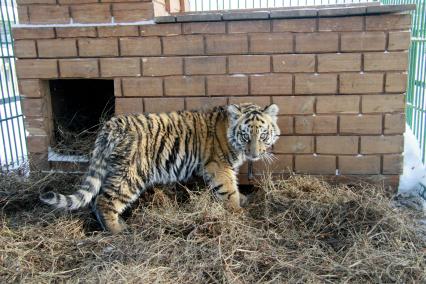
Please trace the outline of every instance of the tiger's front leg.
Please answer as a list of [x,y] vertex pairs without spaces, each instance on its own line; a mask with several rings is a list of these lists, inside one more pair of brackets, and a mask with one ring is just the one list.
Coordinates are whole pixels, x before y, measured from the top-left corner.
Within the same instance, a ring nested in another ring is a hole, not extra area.
[[228,207],[233,211],[237,211],[241,210],[240,201],[240,194],[238,190],[237,179],[236,174],[233,169],[228,166],[225,166],[215,162],[210,162],[205,169],[205,176],[207,179],[211,188],[218,198],[227,203]]

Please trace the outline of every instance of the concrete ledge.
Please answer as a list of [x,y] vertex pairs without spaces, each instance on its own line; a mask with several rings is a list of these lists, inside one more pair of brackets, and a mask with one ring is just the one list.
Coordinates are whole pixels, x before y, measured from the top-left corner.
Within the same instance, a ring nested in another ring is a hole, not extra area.
[[309,18],[318,17],[335,17],[359,15],[381,14],[392,13],[401,13],[415,10],[416,4],[392,5],[381,5],[369,3],[361,3],[363,4],[339,5],[330,5],[318,7],[306,7],[302,8],[298,7],[286,8],[278,8],[263,10],[256,9],[250,10],[216,11],[207,12],[185,13],[167,16],[158,17],[154,18],[156,23],[189,22],[203,22],[229,20],[250,20],[273,19]]

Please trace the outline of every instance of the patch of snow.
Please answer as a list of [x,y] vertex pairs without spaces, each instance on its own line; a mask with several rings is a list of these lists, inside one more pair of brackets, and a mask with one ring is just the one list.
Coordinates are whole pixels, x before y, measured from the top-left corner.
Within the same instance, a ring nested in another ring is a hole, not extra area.
[[67,155],[58,153],[49,147],[48,152],[48,161],[53,162],[76,162],[74,163],[83,162],[89,162],[89,158],[87,156],[73,155]]

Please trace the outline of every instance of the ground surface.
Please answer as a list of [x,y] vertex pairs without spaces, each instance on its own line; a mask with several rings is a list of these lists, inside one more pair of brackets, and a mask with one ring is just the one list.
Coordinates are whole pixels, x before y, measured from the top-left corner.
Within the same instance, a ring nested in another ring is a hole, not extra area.
[[294,176],[284,181],[273,182],[267,178],[262,181],[259,189],[253,193],[244,212],[240,214],[229,213],[206,192],[189,190],[181,186],[176,189],[155,190],[145,195],[127,216],[130,232],[115,236],[101,232],[89,211],[85,210],[71,214],[54,211],[38,203],[37,196],[47,185],[63,192],[72,192],[78,187],[78,177],[40,174],[25,181],[11,175],[1,175],[0,180],[0,206],[2,210],[0,222],[0,282],[76,282],[80,281],[130,283],[262,283],[351,282],[394,282],[401,283],[426,281],[426,243],[417,231],[416,216],[397,209],[379,188],[364,185],[344,186],[332,186],[315,178]]

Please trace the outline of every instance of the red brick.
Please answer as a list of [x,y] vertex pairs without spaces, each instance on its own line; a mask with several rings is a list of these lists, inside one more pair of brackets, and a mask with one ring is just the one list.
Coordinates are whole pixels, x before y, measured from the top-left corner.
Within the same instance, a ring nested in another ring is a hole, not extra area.
[[142,3],[121,3],[112,5],[112,13],[114,17],[115,22],[133,22],[145,20],[149,20],[154,18],[153,4],[148,2]]
[[27,148],[28,152],[33,153],[46,153],[48,149],[49,143],[49,139],[47,135],[31,135],[26,137],[27,144]]
[[130,38],[120,38],[119,43],[120,41],[120,51],[122,56],[140,56],[161,55],[161,43],[159,37],[132,37]]
[[33,58],[37,57],[36,45],[34,40],[19,40],[14,42],[14,53],[17,58]]
[[348,33],[341,33],[341,51],[381,51],[385,50],[386,42],[386,36],[384,32],[352,32]]
[[257,20],[255,21],[232,21],[228,22],[228,33],[240,33],[259,32],[270,32],[271,27],[270,26],[270,21],[268,20]]
[[97,28],[99,36],[100,37],[122,37],[133,36],[137,36],[139,35],[139,31],[137,26],[99,26]]
[[21,97],[25,97],[38,98],[42,97],[44,94],[42,90],[42,85],[40,80],[36,79],[30,79],[28,80],[18,80],[19,89],[19,93]]
[[200,55],[204,54],[204,48],[203,37],[198,35],[180,35],[182,36],[177,36],[165,37],[162,39],[163,43],[163,50],[164,54],[171,55]]
[[347,73],[343,74],[340,74],[340,94],[355,94],[374,93],[378,93],[383,92],[383,86],[384,74],[380,73]]
[[361,54],[353,53],[340,53],[336,54],[318,54],[318,72],[330,72],[351,71],[361,71]]
[[367,136],[361,137],[361,154],[377,154],[384,153],[382,154],[391,153],[403,153],[403,136],[399,135],[395,136]]
[[46,59],[42,60],[38,59],[33,59],[23,60],[16,60],[16,69],[18,78],[41,78],[45,79],[54,78],[58,78],[57,61],[53,59]]
[[383,158],[383,174],[396,174],[398,175],[402,173],[403,169],[403,155],[398,154],[395,154],[391,155],[384,155]]
[[316,20],[317,19],[314,18],[310,19],[295,19],[273,20],[272,23],[272,28],[274,32],[312,32],[316,31]]
[[295,74],[295,94],[333,94],[337,92],[337,75],[333,74]]
[[115,100],[115,113],[116,115],[125,114],[139,113],[143,113],[143,99],[141,98],[126,98],[116,97]]
[[72,39],[47,39],[45,40],[37,40],[38,49],[38,53],[39,57],[51,58],[64,57],[77,57],[77,51],[76,40]]
[[163,87],[161,78],[148,78],[144,77],[142,78],[122,78],[123,91],[123,95],[126,97],[157,96],[163,96]]
[[169,24],[165,23],[161,23],[163,24],[143,25],[139,26],[140,34],[143,36],[166,36],[177,35],[182,34],[182,28],[180,23],[171,23]]
[[407,73],[387,73],[386,76],[385,92],[396,93],[402,93],[406,92],[407,84]]
[[313,153],[314,151],[314,137],[310,136],[281,136],[278,141],[274,144],[274,152],[279,153]]
[[28,99],[30,98],[26,98],[22,100],[22,110],[23,114],[27,117],[35,116],[37,117],[41,117],[45,115],[46,107],[46,100],[42,98],[34,98]]
[[290,54],[288,55],[272,55],[273,62],[273,66],[274,72],[289,72],[293,73],[300,72],[315,72],[315,55],[311,54]]
[[267,74],[263,75],[253,75],[250,80],[251,84],[251,94],[262,95],[277,95],[292,94],[292,75],[288,74]]
[[13,33],[13,36],[15,40],[24,39],[41,39],[54,38],[55,36],[54,29],[52,28],[26,28],[16,27],[12,29]]
[[239,54],[248,52],[248,40],[247,35],[243,34],[233,34],[231,35],[208,35],[204,38],[206,38],[206,50],[207,54]]
[[195,56],[193,57],[189,57],[185,58],[185,74],[191,75],[218,74],[226,74],[226,57],[218,56]]
[[110,4],[101,4],[98,3],[94,4],[80,4],[71,6],[71,13],[74,23],[107,23],[111,22],[111,18],[112,16],[110,10]]
[[397,30],[404,29],[409,30],[411,23],[411,18],[410,14],[392,14],[372,16],[366,16],[366,30]]
[[308,33],[296,34],[296,52],[304,53],[309,52],[338,52],[338,34],[330,32],[320,32],[318,33]]
[[314,110],[315,97],[311,96],[297,96],[299,97],[291,96],[272,96],[272,101],[279,106],[280,110],[280,114],[313,114]]
[[183,58],[179,57],[149,57],[142,59],[143,75],[146,76],[158,76],[175,75],[179,75],[183,73]]
[[293,126],[293,117],[289,116],[278,116],[278,118],[277,123],[279,128],[282,135],[287,134],[292,134],[294,133]]
[[395,114],[385,114],[384,134],[403,134],[405,131],[405,127],[406,123],[405,114],[403,113],[397,113]]
[[236,95],[248,95],[248,77],[243,75],[235,75],[231,76],[223,75],[218,75],[214,76],[207,76],[207,91],[208,95],[220,96],[227,95],[235,96]]
[[316,155],[296,155],[295,160],[295,170],[297,173],[314,174],[336,174],[336,156]]
[[360,97],[358,96],[319,96],[317,99],[316,112],[319,113],[359,113]]
[[382,115],[341,115],[340,118],[340,133],[345,134],[382,134]]
[[257,34],[249,34],[250,50],[251,53],[285,53],[293,51],[293,35],[290,33],[261,33]]
[[95,3],[100,2],[97,0],[58,0],[57,2],[60,4],[69,5],[76,4],[80,4]]
[[68,38],[87,37],[95,37],[97,36],[95,27],[57,27],[56,30],[56,34],[58,38]]
[[402,71],[406,71],[408,67],[408,52],[387,52],[385,53],[368,53],[364,54],[364,70],[369,71],[393,71],[393,70],[397,71],[401,70]]
[[216,106],[223,106],[227,104],[228,99],[225,97],[187,97],[189,98],[185,98],[186,104],[186,109],[189,110],[207,110],[211,109]]
[[264,55],[235,55],[228,57],[229,63],[229,73],[265,73],[270,72],[270,56]]
[[141,76],[140,58],[102,58],[100,60],[101,72],[101,76],[104,77],[127,76]]
[[205,95],[205,81],[204,77],[200,76],[174,76],[172,77],[167,77],[164,79],[165,83],[165,95],[170,96],[201,96]]
[[169,112],[179,110],[184,110],[184,98],[145,98],[144,101],[145,108],[145,112],[154,113]]
[[114,56],[118,56],[118,44],[117,39],[113,38],[101,38],[93,39],[87,38],[89,39],[79,39],[78,42],[79,51],[79,55],[83,57],[95,57]]
[[341,17],[319,18],[319,31],[362,31],[363,29],[363,17],[359,16],[355,17]]
[[358,142],[359,138],[356,136],[317,136],[316,139],[317,139],[316,148],[316,152],[322,154],[354,154],[358,153]]
[[380,156],[339,156],[338,160],[339,162],[339,170],[340,174],[364,174],[368,175],[375,174],[380,174]]
[[189,23],[183,23],[183,33],[188,34],[215,34],[226,33],[226,27],[225,22],[193,22]]
[[36,24],[65,24],[70,23],[71,18],[70,17],[69,11],[67,6],[51,5],[30,5],[29,8],[29,15],[31,23]]
[[266,96],[240,96],[238,97],[230,97],[229,100],[229,104],[234,104],[251,103],[256,104],[262,107],[266,107],[266,106],[270,105],[270,97]]
[[17,18],[19,19],[19,23],[22,24],[28,24],[30,22],[29,17],[29,15],[28,6],[23,6],[19,5],[17,8]]
[[373,113],[394,112],[403,112],[405,108],[405,97],[402,95],[379,95],[375,96],[367,95],[368,96],[363,96],[362,101],[362,113]]
[[392,31],[390,32],[389,33],[388,45],[388,49],[389,51],[400,50],[407,50],[409,47],[411,38],[411,34],[410,31]]
[[296,116],[295,119],[295,132],[298,134],[332,134],[337,133],[337,116]]
[[60,76],[66,78],[95,78],[99,77],[98,59],[59,59]]

